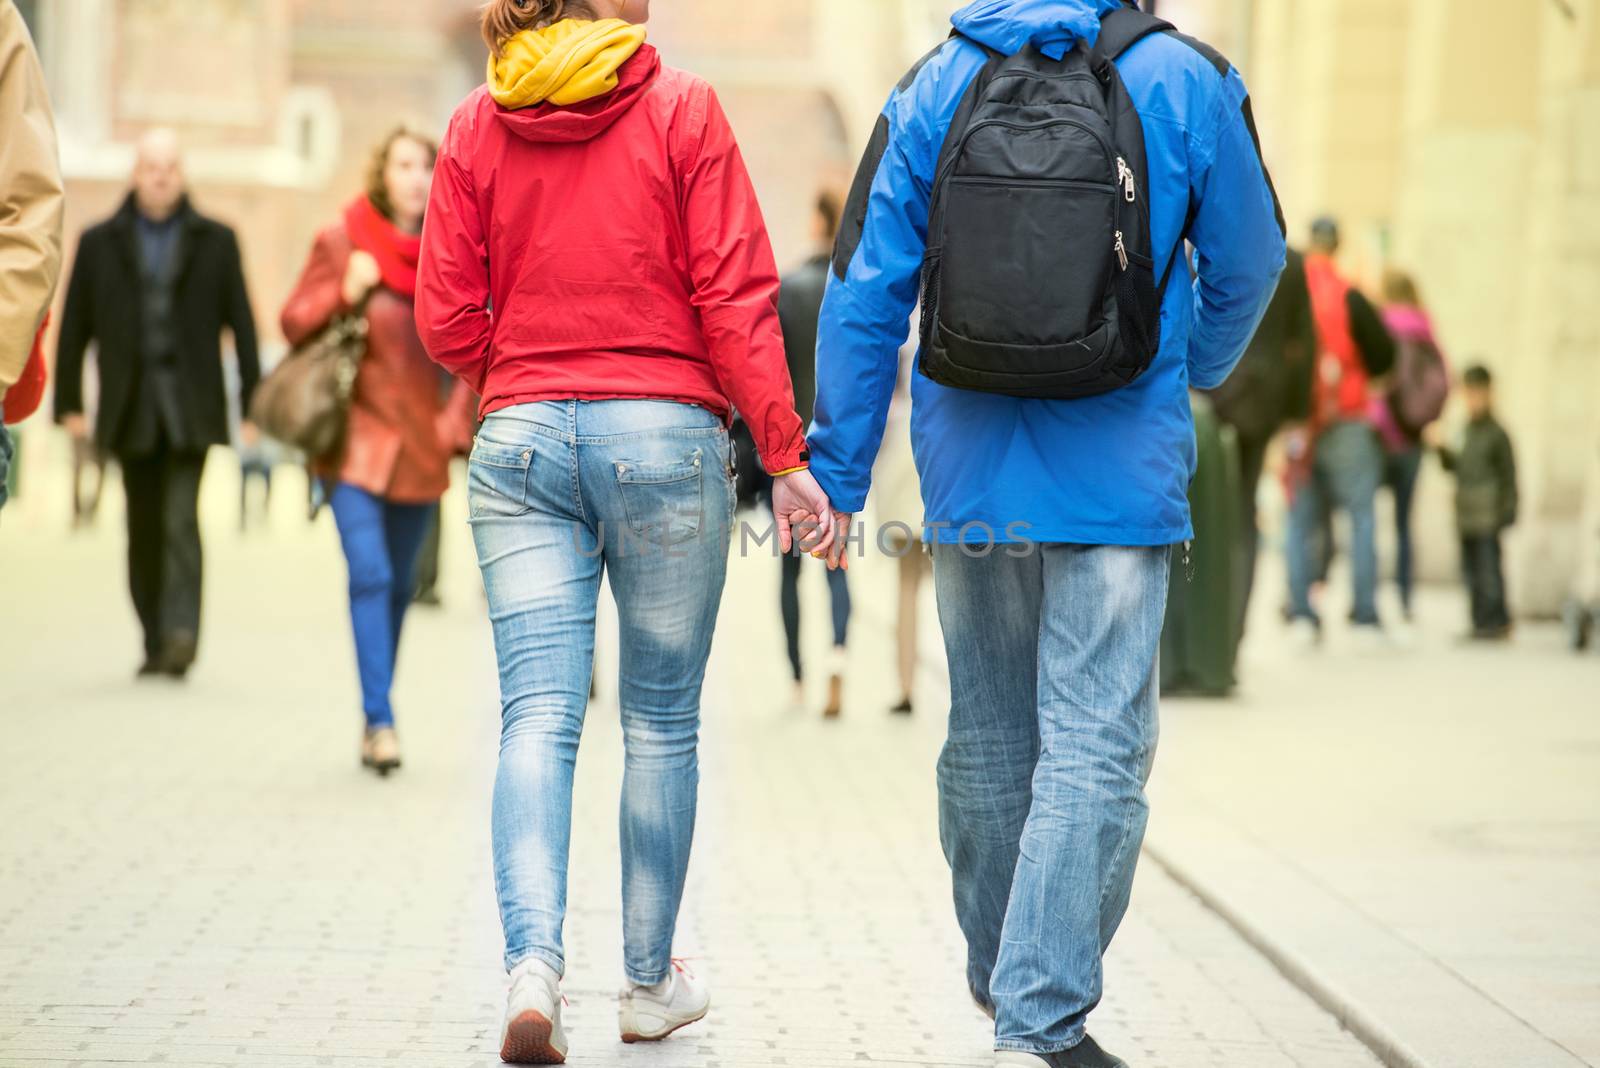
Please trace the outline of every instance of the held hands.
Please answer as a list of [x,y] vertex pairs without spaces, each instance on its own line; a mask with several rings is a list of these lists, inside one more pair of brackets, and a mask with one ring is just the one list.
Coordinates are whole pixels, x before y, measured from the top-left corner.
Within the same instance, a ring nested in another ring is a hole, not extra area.
[[772,504],[781,551],[788,554],[794,546],[796,529],[801,532],[801,549],[814,555],[829,553],[834,547],[836,527],[825,519],[834,515],[827,497],[808,470],[799,470],[775,477],[772,493]]
[[74,441],[84,441],[88,436],[88,426],[86,418],[82,412],[67,413],[61,417],[61,424],[64,429]]
[[853,514],[834,511],[832,515],[835,538],[834,544],[827,554],[827,563],[830,570],[849,569],[849,536],[853,523]]
[[341,294],[346,304],[352,306],[359,304],[381,281],[381,271],[374,257],[365,251],[357,249],[351,253],[341,287]]

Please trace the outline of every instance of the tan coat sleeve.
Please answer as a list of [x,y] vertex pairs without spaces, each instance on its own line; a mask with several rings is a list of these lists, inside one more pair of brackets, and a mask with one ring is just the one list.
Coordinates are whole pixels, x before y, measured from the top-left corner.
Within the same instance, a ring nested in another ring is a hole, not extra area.
[[55,130],[43,73],[28,31],[13,0],[0,0],[0,395],[19,379],[39,326],[54,294],[62,263],[63,188]]

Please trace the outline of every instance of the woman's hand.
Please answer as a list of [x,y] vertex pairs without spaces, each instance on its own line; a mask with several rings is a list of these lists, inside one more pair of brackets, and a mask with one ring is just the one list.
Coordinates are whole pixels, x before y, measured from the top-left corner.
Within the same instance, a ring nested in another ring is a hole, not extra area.
[[831,519],[833,512],[827,497],[808,470],[803,469],[775,477],[772,493],[772,507],[778,531],[780,550],[786,554],[791,551],[795,542],[794,533],[796,526],[802,529],[801,549],[814,555],[827,553],[833,546],[836,528]]
[[341,287],[341,294],[346,304],[352,306],[358,305],[381,282],[381,271],[374,257],[359,248],[351,253]]

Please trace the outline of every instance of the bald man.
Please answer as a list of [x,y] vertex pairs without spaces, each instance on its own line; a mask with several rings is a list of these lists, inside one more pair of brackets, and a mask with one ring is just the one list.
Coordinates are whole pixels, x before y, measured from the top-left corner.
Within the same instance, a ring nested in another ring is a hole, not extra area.
[[144,632],[144,660],[138,675],[184,678],[195,658],[200,624],[201,554],[196,503],[207,449],[229,440],[221,341],[224,329],[232,334],[239,370],[241,412],[246,410],[259,376],[256,335],[234,231],[197,213],[188,199],[178,139],[169,131],[155,130],[139,141],[130,194],[113,217],[87,230],[81,239],[69,281],[60,333],[55,399],[55,416],[76,439],[90,435],[82,398],[82,365],[89,343],[96,343],[100,383],[99,412],[92,431],[96,445],[119,458],[127,495],[129,576],[133,602]]

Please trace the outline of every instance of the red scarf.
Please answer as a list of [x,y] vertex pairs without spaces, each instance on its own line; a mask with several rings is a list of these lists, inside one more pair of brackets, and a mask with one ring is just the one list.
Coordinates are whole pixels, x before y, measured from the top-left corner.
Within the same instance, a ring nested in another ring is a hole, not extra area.
[[421,241],[420,235],[406,234],[375,207],[368,196],[362,195],[350,204],[345,211],[344,221],[347,234],[354,246],[371,254],[379,265],[383,284],[401,296],[414,300],[417,280]]

